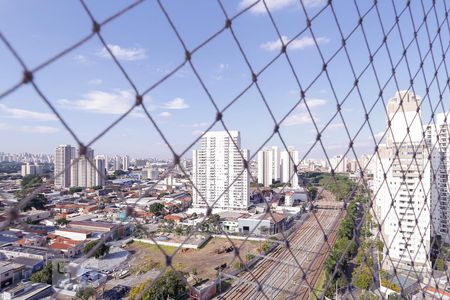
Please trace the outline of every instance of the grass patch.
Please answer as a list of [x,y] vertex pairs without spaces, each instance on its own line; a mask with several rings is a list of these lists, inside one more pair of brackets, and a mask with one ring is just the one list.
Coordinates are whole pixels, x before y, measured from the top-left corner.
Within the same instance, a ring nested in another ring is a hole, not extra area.
[[147,250],[147,251],[156,252],[163,254],[160,249],[160,248],[164,250],[166,253],[166,254],[170,255],[174,253],[176,251],[177,247],[172,246],[160,245],[159,246],[151,244],[138,241],[133,241],[132,245],[133,245],[139,248]]
[[318,296],[320,297],[320,296],[323,292],[323,290],[327,282],[326,281],[326,273],[325,269],[323,269],[320,274],[319,278],[318,278],[314,287],[314,292],[316,293],[311,293],[311,299],[318,299],[317,295]]

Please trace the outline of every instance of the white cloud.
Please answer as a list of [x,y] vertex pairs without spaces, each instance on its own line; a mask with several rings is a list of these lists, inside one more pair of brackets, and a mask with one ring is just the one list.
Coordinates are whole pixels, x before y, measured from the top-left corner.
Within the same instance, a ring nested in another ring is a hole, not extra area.
[[229,69],[229,64],[224,63],[220,63],[214,75],[213,74],[213,79],[217,80],[221,80],[223,78],[223,74]]
[[322,99],[306,99],[306,102],[309,108],[312,108],[325,105],[327,102],[326,100]]
[[286,118],[282,124],[286,126],[290,126],[306,124],[312,124],[312,121],[309,115],[310,114],[308,114],[304,112],[297,112],[299,113],[294,113],[290,115]]
[[85,64],[89,63],[89,59],[85,56],[80,54],[76,55],[73,58],[76,62],[81,64]]
[[[310,116],[306,109],[304,102],[301,102],[296,108],[284,121],[282,124],[285,126],[290,126],[306,124],[312,124],[312,121]],[[307,104],[310,109],[321,106],[326,105],[327,101],[323,99],[306,99]],[[319,121],[319,117],[313,116],[314,117],[314,121]]]
[[[298,0],[265,0],[265,1],[271,13],[272,12],[284,9],[290,7],[298,5]],[[267,12],[264,4],[262,0],[259,2],[250,9],[251,12],[257,14],[263,14]],[[316,7],[321,5],[326,1],[322,0],[302,0],[303,4],[308,8]],[[241,0],[238,6],[239,9],[241,10],[248,7],[257,1],[254,0]],[[297,9],[301,9],[300,5]]]
[[202,130],[194,130],[193,132],[192,130],[192,135],[197,136],[201,136],[199,135],[203,134],[204,131]]
[[379,132],[374,135],[375,139],[377,139],[377,140],[382,138],[385,133],[385,131],[380,131],[382,132]]
[[170,112],[165,111],[163,112],[162,112],[158,115],[161,117],[167,118],[171,116],[172,114]]
[[[314,39],[309,36],[303,36],[305,37],[295,39],[291,41],[289,39],[288,37],[283,35],[281,38],[274,41],[267,42],[260,45],[261,48],[268,51],[277,51],[281,50],[282,44],[282,40],[285,45],[290,41],[290,42],[286,47],[291,50],[303,49],[307,47],[314,46],[315,44]],[[325,37],[317,37],[316,40],[318,44],[328,43],[330,40]]]
[[[130,48],[124,48],[118,45],[111,44],[107,44],[108,47],[117,59],[120,60],[128,61],[141,60],[147,58],[146,49],[138,47]],[[112,58],[111,56],[105,47],[104,47],[97,53],[100,57],[107,58]]]
[[135,94],[128,90],[115,90],[112,92],[107,92],[95,90],[83,95],[82,99],[73,100],[61,99],[57,101],[61,106],[69,108],[87,111],[94,113],[107,114],[113,114],[117,115],[122,114],[129,110],[133,106],[135,102]]
[[88,84],[93,85],[99,85],[103,83],[103,80],[99,78],[97,78],[95,79],[90,80],[89,79]]
[[326,131],[331,130],[344,128],[344,124],[342,123],[333,123],[331,124],[325,129]]
[[201,128],[205,127],[209,125],[207,122],[201,122],[199,123],[194,123],[192,126],[192,127],[197,128]]
[[172,100],[165,103],[162,107],[166,109],[184,109],[189,108],[189,106],[185,101],[183,98],[177,97]]
[[0,111],[3,115],[8,117],[20,119],[24,119],[40,121],[52,121],[57,120],[56,116],[54,114],[48,113],[37,112],[28,110],[8,107],[7,105],[1,104],[0,105]]
[[0,123],[0,130],[7,130],[13,132],[33,133],[44,134],[52,134],[60,131],[59,129],[55,127],[45,126],[27,126],[29,125],[15,126],[9,125],[5,123]]
[[20,131],[28,133],[39,133],[48,134],[55,133],[59,131],[59,129],[55,127],[45,126],[23,126],[19,127],[19,129]]

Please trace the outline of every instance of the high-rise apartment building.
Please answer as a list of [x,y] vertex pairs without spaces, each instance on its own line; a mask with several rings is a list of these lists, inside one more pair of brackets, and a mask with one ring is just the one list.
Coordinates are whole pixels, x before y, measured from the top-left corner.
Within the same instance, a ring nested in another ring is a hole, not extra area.
[[121,170],[121,168],[122,158],[119,156],[117,155],[113,157],[112,164],[113,162],[112,170],[114,171]]
[[448,114],[442,113],[437,113],[433,124],[425,126],[426,138],[428,148],[432,154],[431,159],[431,166],[433,178],[431,188],[431,214],[433,222],[432,230],[435,235],[441,237],[445,243],[450,243],[450,238],[449,234],[450,230],[450,202],[449,188],[450,180],[448,175],[450,171],[450,154],[449,141],[450,143],[449,125],[446,118]]
[[423,131],[421,121],[420,98],[408,91],[400,91],[387,103],[388,121],[389,127],[385,144],[379,145],[375,165],[373,169],[374,175],[373,186],[375,210],[378,220],[383,220],[382,224],[381,233],[385,242],[383,265],[385,269],[409,270],[413,267],[418,272],[428,272],[431,268],[429,257],[430,249],[430,237],[431,233],[430,226],[431,219],[430,210],[430,185],[432,178],[428,161],[428,148],[423,137]]
[[103,186],[105,185],[106,167],[106,163],[105,156],[99,155],[94,158],[94,152],[92,149],[88,149],[86,155],[72,160],[71,177],[71,182],[70,186],[75,187],[84,187]]
[[95,167],[94,172],[95,173],[94,178],[94,186],[104,186],[105,184],[106,170],[106,161],[104,156],[96,156],[94,162]]
[[330,159],[330,166],[334,171],[336,173],[345,173],[349,170],[347,170],[348,160],[345,156],[341,155],[337,155],[331,158]]
[[298,176],[294,173],[297,169],[296,167],[299,163],[299,155],[298,151],[290,147],[288,150],[281,151],[280,155],[281,171],[281,182],[285,183],[289,183],[292,188],[298,187]]
[[85,155],[72,160],[71,177],[71,182],[70,186],[75,187],[90,187],[94,186],[96,172],[93,166],[94,162],[94,153],[93,149],[88,148]]
[[42,174],[42,168],[40,165],[31,163],[27,163],[21,166],[21,174],[22,176],[33,175],[37,175]]
[[247,210],[249,199],[249,177],[248,172],[244,167],[244,162],[243,157],[246,161],[249,156],[249,151],[241,148],[240,132],[236,131],[229,131],[229,135],[226,131],[218,131],[216,132],[208,132],[201,138],[201,146],[199,150],[193,150],[193,166],[192,170],[193,178],[193,183],[196,188],[193,188],[193,207],[197,209],[202,209],[207,208],[206,201],[210,207],[219,210]]
[[278,147],[274,146],[269,149],[265,149],[258,152],[258,183],[263,184],[264,187],[268,187],[274,182],[280,180],[280,153]]
[[75,156],[75,148],[69,145],[61,145],[56,148],[55,154],[54,173],[55,178],[54,183],[55,187],[62,188],[69,187],[71,183],[71,171],[70,167],[71,161]]
[[126,155],[122,157],[122,170],[127,171],[128,171],[129,165],[129,157],[130,156]]

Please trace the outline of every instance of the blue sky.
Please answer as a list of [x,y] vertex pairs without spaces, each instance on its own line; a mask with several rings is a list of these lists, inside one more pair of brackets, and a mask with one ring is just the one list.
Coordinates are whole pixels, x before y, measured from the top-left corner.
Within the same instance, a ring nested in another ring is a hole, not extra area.
[[[88,143],[133,104],[135,93],[96,36],[81,46],[34,74],[35,82],[62,117],[84,143]],[[103,27],[100,33],[141,93],[184,61],[184,51],[156,1],[146,1]],[[0,30],[31,69],[88,35],[91,29],[90,19],[78,1],[2,1],[0,5]],[[418,28],[424,16],[421,1],[411,1],[412,19],[407,9],[399,19],[399,29],[395,26],[387,38],[388,49],[383,45],[374,58],[374,67],[381,85],[385,85],[391,75],[388,50],[395,65],[403,55],[402,40],[408,45],[407,60],[402,59],[396,69],[396,80],[390,80],[384,89],[384,101],[388,100],[398,88],[408,89],[410,81],[409,71],[414,75],[420,68],[420,56],[426,56],[429,42],[428,31],[434,47],[424,61],[423,73],[419,72],[413,84],[417,95],[424,95],[427,81],[430,97],[425,99],[423,110],[424,123],[429,123],[430,106],[437,102],[441,90],[445,90],[444,97],[448,98],[448,90],[445,86],[446,78],[443,65],[435,80],[433,59],[437,66],[443,57],[439,39],[435,39],[437,24],[444,20],[444,8],[441,0],[436,4],[437,21],[433,9],[429,13],[427,25],[418,29],[417,44],[413,38],[412,18]],[[312,24],[312,33],[308,30],[289,43],[288,54],[303,88],[309,87],[306,95],[314,120],[321,129],[336,113],[336,98],[341,102],[353,86],[354,80],[348,59],[343,49],[328,64],[329,81],[324,73],[311,85],[322,68],[322,62],[312,36],[316,38],[323,56],[328,60],[341,46],[341,36],[329,6]],[[215,120],[215,108],[188,64],[145,96],[145,104],[176,152],[180,153]],[[224,114],[224,120],[230,130],[241,130],[242,145],[253,153],[270,135],[275,124],[264,103],[268,104],[276,120],[283,118],[299,100],[299,88],[285,57],[281,56],[258,76],[258,83],[264,96],[264,101],[254,84]],[[30,85],[25,85],[0,100],[0,151],[51,153],[57,144],[76,143]],[[225,30],[192,55],[192,62],[218,107],[222,109],[251,84],[251,73],[229,30]],[[98,154],[128,154],[132,156],[170,158],[170,153],[159,135],[141,109],[136,109],[92,146]],[[233,21],[232,27],[253,70],[258,72],[279,54],[281,42],[263,6],[258,4]],[[225,25],[225,18],[217,1],[161,1],[189,49],[194,49]],[[281,132],[287,145],[296,147],[302,157],[314,142],[316,132],[304,105],[299,105],[282,123]],[[284,42],[289,41],[305,28],[306,18],[298,0],[268,0],[267,3]],[[22,68],[0,41],[0,94],[21,80]],[[383,34],[375,8],[366,14],[374,1],[357,1],[361,14],[365,14],[363,25],[372,52],[382,44]],[[362,31],[359,26],[346,43],[355,74],[360,74],[367,64],[369,55]],[[323,134],[326,151],[331,155],[343,153],[350,142],[338,115]],[[342,107],[342,113],[351,135],[355,134],[365,120],[360,95],[354,89]],[[359,18],[353,1],[337,0],[333,4],[343,35],[347,36],[357,24]],[[371,66],[358,81],[364,104],[370,109],[377,99],[379,90]],[[133,1],[116,1],[112,2],[86,1],[96,20],[101,22]],[[369,116],[373,131],[379,140],[386,124],[383,104],[379,100]],[[395,14],[391,1],[380,1],[378,8],[386,32],[395,23]],[[358,155],[373,152],[374,145],[367,125],[355,141]],[[248,0],[223,1],[228,15],[233,16],[253,2]],[[321,0],[303,0],[307,13],[312,17],[327,3]],[[445,24],[440,37],[445,48],[448,44],[449,28]],[[322,149],[316,145],[309,157],[324,157]],[[266,146],[282,144],[275,136]],[[397,14],[404,9],[404,3],[397,2]],[[217,124],[213,130],[223,130]],[[438,113],[449,107],[440,107]]]

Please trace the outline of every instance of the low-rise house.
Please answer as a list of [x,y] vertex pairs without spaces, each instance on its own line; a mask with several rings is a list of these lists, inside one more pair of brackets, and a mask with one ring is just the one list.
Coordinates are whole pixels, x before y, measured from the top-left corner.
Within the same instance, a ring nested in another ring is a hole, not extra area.
[[37,259],[41,259],[47,261],[47,259],[55,257],[56,253],[52,251],[48,248],[38,247],[34,247],[9,245],[4,245],[0,247],[0,254],[1,254],[8,259],[12,259],[18,257],[24,257]]
[[238,233],[239,231],[239,219],[242,218],[246,218],[250,217],[250,215],[246,213],[237,212],[231,211],[223,211],[218,213],[220,220],[219,222],[222,228],[225,232],[232,233]]
[[54,250],[58,251],[65,255],[65,257],[74,257],[80,254],[81,254],[82,250],[84,246],[84,242],[82,241],[74,240],[58,236],[52,240],[51,241],[49,247]]
[[23,277],[24,265],[8,261],[0,261],[0,289],[2,290],[20,281]]
[[91,237],[92,235],[92,231],[78,228],[67,227],[65,228],[60,228],[56,230],[55,229],[54,235],[60,236],[69,239],[77,241],[84,241]]
[[29,282],[25,283],[22,283],[3,292],[2,297],[3,300],[10,300],[12,299],[17,300],[37,300],[45,298],[51,296],[54,292],[54,291],[51,285],[43,283],[34,283]]
[[286,217],[277,213],[273,212],[271,213],[265,213],[257,214],[250,216],[238,219],[239,227],[239,232],[243,234],[264,235],[269,235],[278,233],[282,231],[286,228]]
[[38,259],[23,257],[16,257],[12,259],[9,261],[16,263],[24,265],[23,279],[28,279],[35,272],[41,270],[44,266],[44,260],[42,259]]
[[46,243],[46,238],[45,236],[32,233],[24,235],[20,240],[19,240],[14,243],[20,246],[38,246],[36,247],[44,246]]
[[48,218],[51,216],[51,212],[48,210],[37,210],[33,208],[32,210],[20,213],[16,220],[15,219],[14,223],[18,224],[30,222],[35,222],[43,220]]

